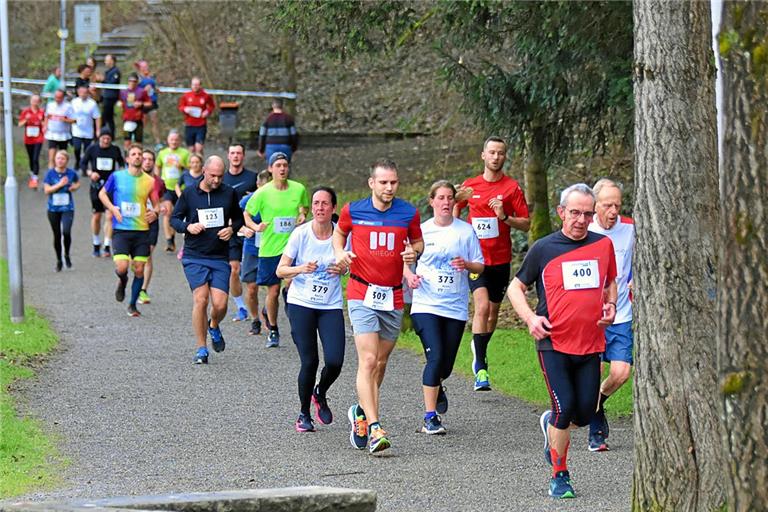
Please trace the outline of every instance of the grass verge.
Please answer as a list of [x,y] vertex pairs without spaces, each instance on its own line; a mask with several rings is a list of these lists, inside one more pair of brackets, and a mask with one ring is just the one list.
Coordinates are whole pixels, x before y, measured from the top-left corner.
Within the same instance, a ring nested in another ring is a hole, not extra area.
[[63,463],[53,443],[43,432],[38,422],[32,419],[19,416],[14,399],[10,392],[10,386],[15,380],[34,377],[33,366],[57,345],[58,339],[46,320],[29,307],[25,309],[25,321],[14,325],[10,320],[10,307],[8,289],[8,273],[7,262],[0,258],[0,355],[0,498],[16,496],[37,488],[49,487],[55,483],[55,469]]
[[[532,339],[526,330],[518,329],[498,329],[495,333],[488,349],[489,371],[493,389],[537,405],[546,406],[550,403],[549,398]],[[606,410],[609,417],[627,416],[632,414],[632,390],[631,381],[617,391],[606,404]],[[471,367],[472,357],[470,346],[471,333],[464,334],[454,368],[454,373],[472,377]],[[410,330],[400,334],[398,345],[423,355],[421,342],[414,331]]]

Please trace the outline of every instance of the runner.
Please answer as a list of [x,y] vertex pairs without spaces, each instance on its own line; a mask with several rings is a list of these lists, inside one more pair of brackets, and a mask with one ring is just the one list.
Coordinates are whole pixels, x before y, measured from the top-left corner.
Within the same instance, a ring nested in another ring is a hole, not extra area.
[[184,93],[180,98],[178,104],[178,110],[184,114],[185,134],[185,142],[188,149],[197,153],[203,154],[204,147],[207,131],[207,120],[214,111],[216,107],[214,99],[201,87],[201,83],[199,77],[193,77],[191,81],[191,91]]
[[166,192],[162,198],[162,207],[168,214],[163,216],[163,226],[166,243],[166,252],[176,252],[174,231],[170,224],[170,215],[178,197],[175,191],[178,182],[184,170],[188,168],[190,153],[186,148],[181,147],[181,138],[178,130],[172,129],[169,133],[167,139],[168,146],[160,151],[157,156],[156,169],[156,174],[161,177],[165,184]]
[[470,224],[453,217],[456,189],[448,181],[440,180],[433,184],[430,190],[429,203],[433,210],[433,218],[422,223],[421,228],[424,239],[425,251],[419,259],[415,273],[406,265],[404,271],[409,287],[413,289],[413,298],[410,312],[415,331],[420,338],[425,352],[426,362],[423,374],[423,389],[425,404],[424,424],[421,431],[427,434],[446,434],[440,415],[447,411],[448,401],[443,383],[451,374],[467,320],[469,288],[465,272],[482,274],[484,266],[484,260],[477,237]]
[[[413,205],[395,197],[399,183],[396,164],[392,160],[380,159],[372,164],[368,183],[372,193],[371,197],[346,204],[342,209],[332,242],[338,264],[352,267],[347,287],[348,311],[354,334],[358,358],[357,387],[359,403],[351,406],[347,414],[352,426],[350,438],[353,447],[363,450],[368,445],[371,454],[390,447],[391,443],[379,421],[379,396],[387,362],[399,334],[403,312],[403,264],[414,264],[424,248],[418,211]],[[352,234],[351,251],[345,251],[345,245]]]
[[158,92],[155,77],[151,75],[149,66],[146,60],[139,60],[135,65],[139,75],[139,80],[138,87],[144,90],[151,103],[145,103],[143,109],[144,114],[150,121],[153,138],[157,150],[161,147],[160,134],[158,122]]
[[[556,498],[575,498],[567,465],[567,454],[570,441],[570,428],[589,424],[597,409],[600,381],[600,355],[605,349],[604,327],[613,323],[616,311],[616,265],[611,238],[587,231],[594,214],[595,199],[591,189],[585,184],[575,184],[563,190],[557,212],[563,223],[562,229],[539,240],[530,248],[521,267],[509,287],[508,296],[514,308],[535,339],[540,363],[552,402],[552,409],[542,413],[540,424],[545,438],[544,459],[553,467],[548,494]],[[539,301],[535,312],[529,307],[525,294],[528,287],[535,283]]]
[[39,173],[40,166],[39,161],[42,146],[45,139],[43,130],[45,117],[45,113],[40,107],[41,100],[39,95],[32,95],[30,99],[29,107],[22,110],[19,116],[19,121],[18,126],[24,127],[23,141],[28,155],[30,172],[27,186],[31,189],[36,189],[38,185]]
[[81,86],[85,86],[87,91],[90,86],[91,79],[94,69],[87,64],[80,64],[77,69],[78,75],[75,79],[74,87],[73,92],[77,95],[78,90]]
[[[138,304],[147,304],[152,303],[147,291],[149,287],[153,273],[153,259],[152,254],[157,244],[159,233],[159,220],[156,219],[149,224],[148,238],[149,248],[149,255],[145,265],[143,285],[139,294]],[[155,156],[154,152],[148,149],[144,149],[142,153],[142,170],[147,174],[153,177],[154,183],[154,193],[158,198],[163,197],[166,191],[165,185],[162,179],[154,174],[155,168]],[[160,211],[166,217],[170,216],[170,212],[164,210],[161,202]],[[151,204],[148,200],[147,208],[151,208]]]
[[65,97],[65,91],[59,88],[54,94],[54,101],[50,101],[46,106],[45,113],[45,125],[44,127],[45,137],[48,142],[48,168],[54,168],[54,156],[58,150],[66,150],[71,138],[71,124],[75,123],[74,112],[70,103]]
[[[274,153],[270,162],[269,169],[272,175],[272,181],[255,193],[247,202],[244,214],[246,226],[257,232],[262,232],[256,283],[267,287],[266,304],[266,321],[269,331],[266,344],[267,348],[278,347],[280,339],[277,320],[280,279],[276,273],[277,266],[292,231],[306,220],[309,204],[308,194],[304,185],[288,179],[289,163],[286,155],[282,153]],[[261,222],[257,225],[252,218],[259,215]]]
[[503,168],[506,159],[507,147],[503,139],[496,137],[490,137],[485,141],[481,157],[484,162],[484,169],[482,174],[464,181],[458,194],[461,198],[454,209],[454,214],[457,218],[465,207],[469,206],[468,220],[472,225],[479,239],[485,262],[485,268],[483,274],[471,273],[469,284],[473,296],[474,310],[472,325],[473,336],[471,346],[474,358],[472,368],[475,378],[474,390],[479,391],[491,390],[488,371],[487,348],[496,327],[499,311],[510,276],[510,264],[512,255],[511,228],[526,232],[530,226],[529,214],[524,195],[517,181],[506,175]]
[[[244,144],[237,143],[229,145],[228,152],[229,169],[224,177],[224,183],[235,189],[239,200],[250,192],[255,192],[257,188],[257,173],[244,168],[245,150]],[[233,321],[244,321],[248,319],[248,312],[242,294],[242,286],[240,280],[240,266],[243,250],[243,239],[239,236],[234,236],[229,240],[230,245],[229,262],[231,268],[230,281],[230,291],[236,305],[236,310],[233,316]]]
[[185,188],[192,186],[196,186],[198,182],[202,179],[203,173],[203,156],[197,153],[191,153],[188,160],[189,168],[184,171],[175,186],[175,190],[177,198],[179,197]]
[[[219,352],[225,350],[225,341],[220,329],[220,323],[226,315],[230,269],[227,261],[229,250],[228,241],[243,223],[235,190],[223,183],[224,163],[219,156],[211,156],[205,162],[203,179],[194,187],[187,187],[178,199],[171,218],[172,227],[185,235],[184,255],[181,261],[193,295],[192,321],[196,337],[196,352],[193,360],[195,364],[208,364],[208,354],[206,339],[206,330],[210,334],[214,351]],[[210,320],[208,314],[209,296],[211,305]]]
[[[119,97],[119,90],[115,89],[102,89],[103,107],[103,122],[104,126],[108,126],[113,134],[117,132],[114,119],[114,109]],[[116,85],[120,84],[121,78],[121,72],[117,67],[115,57],[111,54],[107,54],[104,59],[104,63],[107,68],[104,75],[103,84]]]
[[297,150],[298,144],[298,137],[293,118],[283,111],[283,100],[275,97],[272,101],[272,111],[261,126],[259,134],[259,144],[258,155],[269,162],[273,153],[280,152],[286,154],[289,163],[293,153]]
[[[118,281],[115,297],[118,302],[123,302],[128,281],[129,266],[132,259],[134,275],[129,305],[127,311],[129,316],[139,317],[140,313],[136,307],[139,295],[143,285],[144,275],[144,267],[149,255],[148,231],[150,223],[158,219],[159,202],[154,190],[154,179],[142,171],[142,147],[136,144],[129,146],[128,159],[128,168],[113,173],[99,192],[99,196],[106,209],[112,212],[114,259]],[[152,205],[148,210],[147,204]]]
[[[322,425],[330,425],[334,418],[327,402],[327,391],[340,375],[344,358],[345,334],[340,274],[347,270],[336,263],[332,242],[334,227],[331,219],[338,203],[334,189],[320,186],[313,191],[311,204],[313,220],[296,228],[291,234],[275,273],[280,278],[293,280],[287,298],[289,318],[293,340],[299,352],[301,364],[298,379],[298,390],[300,402],[300,413],[294,427],[299,432],[311,432],[315,430],[310,411],[310,401],[315,407],[317,419]],[[319,360],[317,342],[318,333],[323,347],[324,364],[319,381],[315,384]]]
[[47,215],[53,234],[53,244],[56,257],[55,271],[59,273],[62,269],[62,241],[64,252],[64,263],[67,269],[72,269],[72,263],[70,258],[71,236],[71,230],[74,214],[74,201],[71,193],[78,189],[80,184],[78,175],[76,171],[67,167],[69,156],[66,150],[59,150],[55,156],[55,167],[48,170],[44,180],[44,193],[48,196],[47,207]]
[[79,166],[82,156],[93,142],[95,138],[95,134],[100,132],[101,126],[101,114],[97,104],[89,95],[88,86],[84,85],[77,86],[77,97],[71,101],[75,122],[72,126],[72,141],[74,149],[75,159],[76,164]]
[[590,231],[608,236],[613,243],[617,267],[616,283],[618,292],[616,317],[613,324],[605,327],[606,349],[602,356],[603,362],[610,362],[610,373],[601,386],[598,410],[590,424],[589,441],[588,447],[590,451],[608,451],[607,439],[609,432],[609,427],[604,411],[604,402],[630,378],[633,360],[632,305],[630,299],[632,260],[635,241],[635,231],[632,219],[620,215],[622,203],[622,191],[618,184],[608,179],[600,179],[593,188],[596,198],[596,215],[589,227]]
[[[120,149],[112,143],[112,132],[105,126],[100,132],[98,144],[91,145],[86,151],[80,163],[80,168],[82,172],[87,174],[90,179],[90,195],[92,210],[91,227],[92,231],[93,257],[103,256],[107,258],[111,256],[112,221],[111,212],[105,210],[104,205],[99,197],[100,190],[114,171],[125,166],[125,162]],[[104,246],[102,254],[101,247],[101,222],[102,212],[107,216],[104,225]]]
[[121,90],[119,94],[119,99],[123,110],[122,114],[124,139],[124,147],[127,152],[132,143],[141,143],[143,140],[143,131],[144,107],[152,104],[144,89],[138,87],[138,74],[132,73],[128,76],[127,89]]

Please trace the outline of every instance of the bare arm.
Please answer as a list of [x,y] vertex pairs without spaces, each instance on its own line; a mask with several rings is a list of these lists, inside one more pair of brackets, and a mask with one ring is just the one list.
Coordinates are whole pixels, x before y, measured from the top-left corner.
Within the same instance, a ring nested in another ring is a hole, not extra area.
[[525,296],[527,286],[516,277],[515,277],[510,284],[508,288],[507,295],[513,307],[520,318],[527,324],[530,334],[537,340],[544,339],[550,335],[551,324],[548,319],[542,316],[538,316],[530,307]]

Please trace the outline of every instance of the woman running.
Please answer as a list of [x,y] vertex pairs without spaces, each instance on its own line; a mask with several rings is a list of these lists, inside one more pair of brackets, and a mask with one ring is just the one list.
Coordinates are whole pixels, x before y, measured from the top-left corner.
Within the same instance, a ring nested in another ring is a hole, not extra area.
[[203,171],[203,157],[197,153],[191,153],[188,162],[189,168],[183,172],[175,187],[175,193],[179,198],[184,188],[195,185],[202,179]]
[[[345,270],[336,265],[332,243],[333,225],[332,218],[337,202],[336,193],[332,188],[320,186],[313,191],[311,204],[313,220],[296,228],[291,234],[276,271],[277,277],[293,279],[287,298],[288,317],[291,325],[293,339],[300,355],[301,367],[298,378],[298,387],[301,410],[295,425],[297,432],[311,432],[315,430],[310,412],[310,402],[315,405],[317,418],[321,424],[327,425],[332,422],[333,416],[326,399],[326,392],[340,374],[344,358],[345,334],[343,315],[343,302],[339,275]],[[315,385],[316,374],[319,363],[317,340],[318,332],[323,346],[324,363],[319,382]]]
[[480,274],[484,269],[484,260],[477,237],[471,225],[452,216],[456,192],[454,185],[442,179],[431,186],[429,203],[435,216],[421,224],[421,229],[424,237],[425,249],[418,262],[415,273],[406,265],[404,275],[413,293],[411,316],[415,331],[421,339],[427,361],[423,373],[423,389],[425,405],[424,425],[421,431],[427,434],[446,434],[439,415],[447,412],[448,402],[442,382],[451,374],[468,315],[468,303],[469,291],[466,271]]
[[66,150],[58,150],[54,158],[54,168],[48,170],[44,180],[44,192],[48,196],[47,209],[47,214],[53,233],[53,243],[57,261],[55,271],[59,273],[62,269],[62,238],[64,253],[64,263],[67,269],[72,269],[72,263],[70,258],[71,236],[71,230],[74,214],[74,201],[71,193],[79,188],[80,184],[78,175],[76,171],[67,167],[69,156]]

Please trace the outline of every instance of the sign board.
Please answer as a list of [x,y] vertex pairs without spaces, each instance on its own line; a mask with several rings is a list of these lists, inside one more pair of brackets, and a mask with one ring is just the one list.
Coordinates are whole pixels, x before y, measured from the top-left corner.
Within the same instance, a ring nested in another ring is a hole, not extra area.
[[75,26],[75,43],[80,44],[96,44],[100,43],[101,35],[100,8],[100,4],[75,4],[74,8]]

